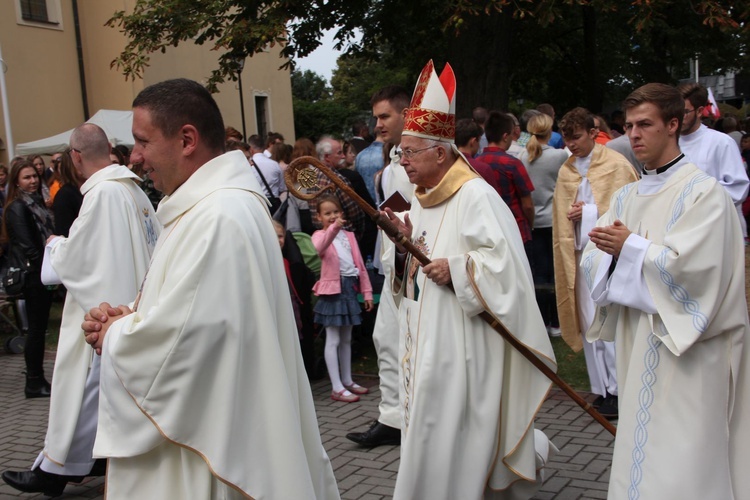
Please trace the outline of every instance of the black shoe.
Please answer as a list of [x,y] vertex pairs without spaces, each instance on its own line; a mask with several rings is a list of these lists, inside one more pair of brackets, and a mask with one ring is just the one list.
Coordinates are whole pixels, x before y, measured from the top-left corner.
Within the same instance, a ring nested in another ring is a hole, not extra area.
[[618,396],[614,395],[607,394],[598,410],[601,415],[608,419],[618,419]]
[[51,394],[51,384],[42,376],[26,376],[25,395],[27,399],[34,398],[48,398]]
[[367,431],[359,433],[350,433],[346,435],[346,438],[360,445],[368,447],[375,447],[383,445],[400,445],[401,435],[400,429],[394,428],[376,421]]
[[604,396],[599,395],[591,404],[592,407],[596,409],[598,409],[602,404],[605,398]]
[[65,476],[49,473],[44,471],[39,468],[33,470],[21,471],[3,471],[2,478],[7,484],[16,489],[23,492],[34,493],[42,493],[51,497],[61,496],[68,481],[79,482],[84,478],[77,476]]

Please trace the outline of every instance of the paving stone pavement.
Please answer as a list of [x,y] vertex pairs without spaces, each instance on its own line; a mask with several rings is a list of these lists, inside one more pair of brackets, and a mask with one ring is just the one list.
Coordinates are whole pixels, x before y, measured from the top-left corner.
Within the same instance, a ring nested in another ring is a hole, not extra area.
[[[354,377],[360,384],[371,388],[371,392],[358,403],[343,403],[330,400],[330,383],[325,380],[314,382],[312,387],[322,439],[333,465],[342,499],[361,500],[386,500],[392,498],[399,461],[399,447],[385,446],[369,450],[361,448],[344,438],[348,432],[366,429],[376,417],[379,394],[376,377]],[[559,390],[554,388],[538,415],[536,427],[544,430],[561,452],[548,463],[548,477],[534,500],[550,500],[605,499],[613,446],[613,437]],[[48,400],[40,399],[27,400],[24,396],[23,356],[1,353],[0,358],[0,470],[29,468],[43,444],[47,421]],[[62,498],[69,499],[103,499],[104,478],[93,478],[78,485],[69,483]],[[0,481],[0,499],[28,498],[46,498],[40,494],[21,494]],[[46,373],[51,374],[54,352],[47,352]]]

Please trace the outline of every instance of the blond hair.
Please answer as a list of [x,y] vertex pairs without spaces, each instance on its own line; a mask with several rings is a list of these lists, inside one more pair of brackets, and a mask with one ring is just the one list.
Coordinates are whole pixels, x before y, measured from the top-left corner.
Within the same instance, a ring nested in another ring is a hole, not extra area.
[[545,114],[538,114],[531,117],[527,125],[527,129],[531,136],[526,146],[528,154],[529,162],[533,162],[542,155],[542,145],[540,140],[548,141],[551,135],[553,121],[551,117]]

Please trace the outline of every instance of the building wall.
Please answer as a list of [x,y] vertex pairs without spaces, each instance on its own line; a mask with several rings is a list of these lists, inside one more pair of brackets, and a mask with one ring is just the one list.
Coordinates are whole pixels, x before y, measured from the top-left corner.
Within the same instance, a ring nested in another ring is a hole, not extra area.
[[[72,10],[70,0],[62,0],[60,4],[62,16],[58,27],[30,26],[17,24],[17,0],[1,0],[0,5],[0,46],[5,64],[5,77],[13,139],[16,144],[42,138],[62,132],[83,121],[82,100],[78,75],[78,68]],[[7,137],[4,120],[0,120],[0,138],[7,144]],[[0,161],[8,163],[8,149],[0,150]]]
[[125,47],[128,41],[118,29],[103,26],[116,10],[132,11],[136,0],[79,0],[78,5],[83,54],[86,76],[86,90],[89,106],[90,116],[102,109],[127,110],[131,108],[132,101],[144,86],[143,80],[128,80],[115,68],[110,67],[111,63]]
[[[287,142],[294,142],[294,131],[290,71],[278,69],[284,61],[279,56],[281,48],[275,47],[266,52],[259,53],[247,59],[242,74],[242,90],[245,113],[245,128],[247,137],[258,132],[256,117],[255,95],[268,96],[268,131],[281,132]],[[216,68],[217,53],[206,46],[184,44],[177,47],[169,47],[165,53],[152,54],[151,65],[144,73],[144,84],[149,85],[169,78],[182,77],[189,78],[203,83],[207,82],[212,70]],[[238,81],[228,81],[219,86],[219,92],[213,95],[221,111],[226,125],[242,131],[242,121]]]
[[[17,23],[17,0],[0,0],[0,47],[8,69],[5,74],[14,144],[36,140],[69,130],[85,120],[75,35],[72,0],[47,0],[48,4],[59,5],[60,24],[56,26],[27,26]],[[143,87],[168,78],[187,77],[204,83],[218,64],[218,54],[208,46],[182,45],[169,48],[165,54],[155,53],[141,80],[129,81],[115,68],[110,68],[110,64],[125,46],[128,41],[117,28],[104,27],[105,23],[116,10],[132,11],[136,0],[77,0],[89,116],[101,109],[130,109],[132,100]],[[242,76],[246,128],[248,136],[257,132],[254,95],[268,95],[268,130],[281,132],[289,143],[294,140],[292,97],[289,70],[277,70],[284,60],[279,57],[280,48],[276,47],[247,59]],[[242,131],[238,82],[227,82],[219,87],[219,93],[214,95],[226,123]],[[7,150],[0,150],[0,162],[8,163]],[[7,134],[0,119],[0,137],[5,143]]]

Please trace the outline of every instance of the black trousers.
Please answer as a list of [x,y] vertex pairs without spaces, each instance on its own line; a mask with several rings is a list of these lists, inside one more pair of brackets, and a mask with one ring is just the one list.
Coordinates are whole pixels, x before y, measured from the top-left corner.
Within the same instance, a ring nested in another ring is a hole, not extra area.
[[26,301],[26,305],[29,327],[25,347],[25,360],[27,372],[27,377],[44,376],[43,367],[45,344],[45,338],[52,300],[52,292],[48,290],[43,284],[29,286],[25,289],[23,294]]
[[536,297],[545,324],[549,326],[558,327],[559,323],[557,312],[554,285],[553,236],[552,227],[547,228],[536,228],[532,230],[530,261],[534,283],[536,287]]

